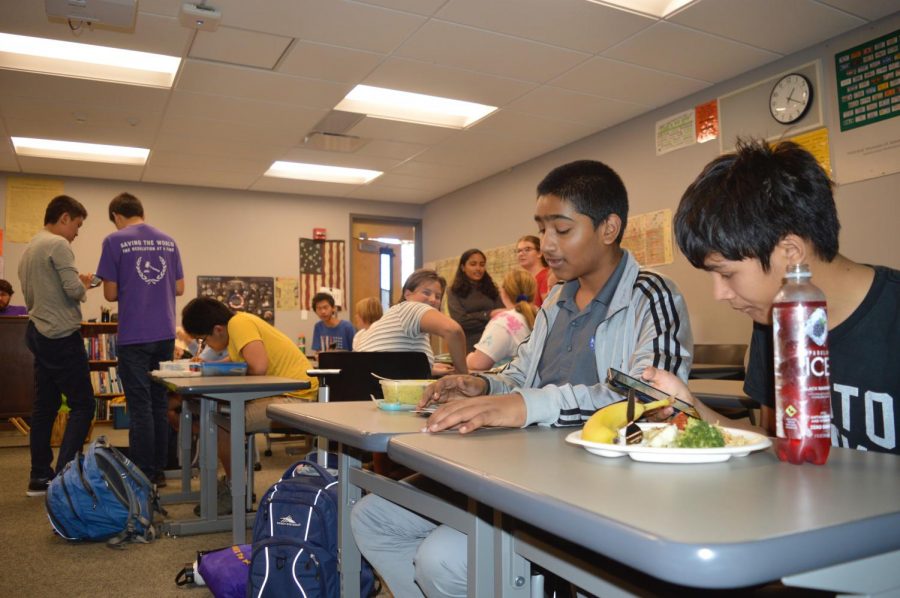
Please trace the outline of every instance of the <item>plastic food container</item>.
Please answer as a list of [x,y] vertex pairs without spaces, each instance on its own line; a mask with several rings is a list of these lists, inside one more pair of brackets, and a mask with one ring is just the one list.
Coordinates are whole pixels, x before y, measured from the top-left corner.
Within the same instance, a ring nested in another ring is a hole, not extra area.
[[426,380],[380,380],[380,384],[382,388],[385,403],[417,404],[422,398],[424,389],[434,381],[425,379]]
[[201,376],[243,376],[247,374],[247,366],[246,362],[202,362],[200,365]]

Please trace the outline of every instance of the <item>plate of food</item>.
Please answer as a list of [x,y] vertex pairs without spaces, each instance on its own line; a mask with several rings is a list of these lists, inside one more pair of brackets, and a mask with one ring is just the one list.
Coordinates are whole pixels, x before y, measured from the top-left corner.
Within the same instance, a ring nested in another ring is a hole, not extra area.
[[627,456],[636,461],[659,463],[702,463],[723,462],[735,457],[743,457],[772,445],[770,439],[758,433],[711,424],[700,420],[692,419],[682,428],[673,423],[637,423],[644,434],[640,444],[626,444],[621,434],[612,442],[593,442],[582,438],[582,429],[568,434],[565,442],[580,446],[596,455],[611,458]]

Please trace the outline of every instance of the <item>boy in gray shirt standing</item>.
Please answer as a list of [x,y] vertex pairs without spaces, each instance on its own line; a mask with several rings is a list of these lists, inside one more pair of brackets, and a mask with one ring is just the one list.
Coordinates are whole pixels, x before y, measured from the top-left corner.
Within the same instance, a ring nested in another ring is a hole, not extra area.
[[61,405],[61,395],[65,394],[71,411],[56,463],[56,473],[62,469],[82,446],[90,428],[95,406],[87,356],[80,331],[82,316],[80,303],[84,302],[93,274],[78,274],[71,245],[88,213],[81,203],[67,195],[60,195],[51,200],[46,209],[43,229],[33,237],[19,264],[18,273],[30,319],[26,334],[26,342],[34,357],[35,395],[32,413],[30,438],[31,468],[27,496],[43,496],[55,471],[51,467],[53,455],[50,443],[52,427]]

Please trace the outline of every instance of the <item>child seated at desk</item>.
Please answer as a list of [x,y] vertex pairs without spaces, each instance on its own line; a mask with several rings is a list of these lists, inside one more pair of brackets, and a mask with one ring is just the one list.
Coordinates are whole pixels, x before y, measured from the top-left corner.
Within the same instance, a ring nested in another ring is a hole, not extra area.
[[[900,348],[900,271],[857,263],[839,253],[838,237],[840,226],[830,180],[812,153],[789,141],[771,147],[763,140],[739,142],[736,152],[712,160],[684,193],[674,220],[675,233],[680,249],[693,265],[712,274],[714,297],[747,314],[754,321],[744,392],[760,405],[767,432],[774,434],[774,387],[771,306],[788,265],[808,263],[815,284],[826,294],[828,313],[833,446],[900,454],[897,434],[900,417],[900,373],[894,351]],[[643,378],[665,391],[693,402],[700,411],[716,418],[702,402],[694,399],[685,385],[666,373],[648,367]]]
[[530,335],[537,313],[537,308],[534,304],[537,286],[534,278],[527,270],[517,269],[507,273],[499,289],[500,298],[506,309],[493,317],[488,323],[480,339],[466,358],[468,369],[473,370],[487,370],[506,363],[514,356],[518,347]]
[[[619,176],[603,163],[585,160],[560,166],[549,173],[538,186],[535,219],[542,236],[542,251],[551,269],[564,284],[554,288],[546,299],[528,341],[520,346],[516,356],[500,375],[448,376],[429,387],[421,404],[443,403],[425,424],[430,432],[456,428],[466,434],[483,426],[524,427],[531,424],[562,426],[580,425],[597,409],[622,398],[603,383],[609,366],[637,375],[655,363],[686,381],[691,364],[692,340],[687,310],[681,295],[671,280],[641,269],[631,254],[620,247],[628,215],[627,193]],[[467,545],[465,535],[445,525],[439,525],[371,493],[354,506],[351,516],[352,531],[361,552],[377,570],[395,596],[463,596],[467,590]]]
[[[312,400],[316,398],[318,383],[315,378],[309,378],[306,373],[310,366],[306,358],[290,338],[257,316],[244,312],[233,312],[226,304],[209,297],[200,297],[189,302],[182,311],[182,325],[188,334],[203,341],[204,345],[216,351],[227,350],[229,361],[243,361],[247,363],[249,375],[267,375],[309,381],[310,389],[273,397],[263,398],[248,402],[245,408],[245,430],[247,434],[265,432],[271,430],[271,421],[266,414],[266,407],[270,404],[301,399]],[[217,434],[219,455],[226,472],[226,481],[231,479],[230,462],[230,432],[221,428]],[[226,486],[219,486],[218,514],[229,514],[231,507],[230,492]]]
[[332,350],[351,350],[355,333],[355,329],[351,323],[338,317],[335,301],[331,294],[324,292],[320,292],[315,294],[312,300],[313,309],[321,320],[314,325],[312,348],[316,353]]

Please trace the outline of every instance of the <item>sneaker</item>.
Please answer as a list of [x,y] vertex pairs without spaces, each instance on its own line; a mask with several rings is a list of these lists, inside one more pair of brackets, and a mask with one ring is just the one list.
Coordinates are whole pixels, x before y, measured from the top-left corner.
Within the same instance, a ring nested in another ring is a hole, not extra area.
[[[219,479],[217,485],[217,516],[230,515],[232,514],[232,510],[231,503],[232,499],[228,482],[224,479]],[[194,513],[197,517],[201,516],[201,505],[197,504],[194,508]]]
[[30,497],[34,497],[46,495],[48,487],[50,483],[50,478],[31,478],[26,493],[26,495]]

